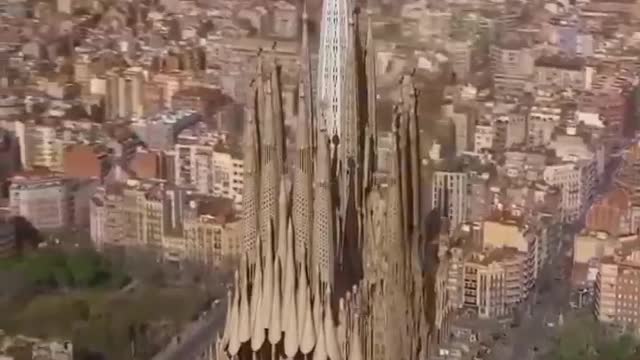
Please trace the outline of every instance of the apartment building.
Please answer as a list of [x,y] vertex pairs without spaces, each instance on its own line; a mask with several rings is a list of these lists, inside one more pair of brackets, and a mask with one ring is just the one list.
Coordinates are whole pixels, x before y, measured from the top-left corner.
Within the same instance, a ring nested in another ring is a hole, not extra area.
[[541,233],[524,223],[524,218],[518,218],[506,216],[495,220],[484,221],[482,224],[482,250],[487,251],[494,249],[513,248],[524,255],[524,261],[522,269],[523,283],[526,295],[534,285],[542,266],[546,260],[544,248],[548,247],[543,243],[549,240]]
[[432,201],[432,208],[437,209],[442,216],[448,218],[451,232],[455,230],[457,226],[467,221],[469,208],[469,181],[467,173],[459,172],[454,172],[436,171],[433,176],[431,197]]
[[183,237],[184,241],[183,256],[193,262],[212,268],[224,266],[226,261],[238,260],[241,254],[241,243],[239,238],[240,234],[241,222],[235,211],[231,200],[222,198],[210,198],[206,199],[192,200],[189,205],[189,212],[185,214]]
[[452,16],[451,12],[445,10],[427,6],[425,2],[409,2],[401,6],[400,15],[403,21],[410,24],[413,29],[413,34],[421,38],[438,37],[446,37],[450,29]]
[[637,233],[640,228],[640,206],[631,203],[631,197],[627,189],[621,188],[615,188],[596,200],[588,210],[586,217],[586,228],[593,231],[603,231],[615,236],[619,235],[632,234]]
[[605,257],[601,260],[595,286],[594,311],[597,318],[600,322],[621,325],[636,331],[640,330],[640,244],[637,240],[617,250],[613,255]]
[[495,318],[510,314],[518,303],[528,295],[526,273],[527,262],[526,255],[514,248],[502,247],[469,254],[465,260],[464,267],[464,306],[475,309],[480,318]]
[[105,89],[105,116],[107,120],[113,120],[121,118],[127,119],[130,118],[138,118],[144,116],[144,85],[146,78],[145,70],[138,67],[134,67],[121,71],[112,71],[106,74]]
[[180,110],[176,111],[166,111],[148,117],[136,119],[131,127],[141,141],[145,143],[150,149],[157,150],[170,150],[174,147],[178,135],[185,129],[200,121],[202,115],[192,110]]
[[89,203],[98,183],[92,179],[74,179],[65,177],[60,174],[50,172],[46,170],[39,170],[19,173],[10,179],[9,194],[9,207],[11,215],[23,217],[39,230],[59,230],[69,227],[84,228],[89,226],[90,222]]
[[574,264],[585,264],[594,259],[601,259],[602,257],[612,255],[619,244],[619,238],[603,231],[589,231],[585,230],[574,237],[573,252],[573,260]]
[[585,230],[574,237],[573,250],[573,257],[572,280],[574,286],[582,286],[593,287],[597,276],[602,259],[612,256],[619,250],[628,246],[637,241],[637,234],[623,235],[615,235],[609,234],[603,231],[593,231]]
[[581,168],[574,163],[565,163],[556,165],[550,165],[546,167],[543,173],[543,179],[547,184],[558,187],[562,193],[561,208],[561,216],[563,221],[570,222],[577,220],[580,216],[583,209],[583,199],[584,197],[582,192],[588,190],[583,188],[582,180],[583,176]]
[[452,247],[449,251],[449,262],[447,280],[447,292],[449,296],[449,301],[452,308],[457,309],[462,308],[464,305],[465,296],[464,289],[464,279],[465,261],[463,248],[459,247]]
[[219,197],[232,199],[236,205],[240,205],[242,201],[243,185],[243,156],[234,145],[225,143],[221,141],[215,141],[199,139],[180,139],[179,143],[175,145],[174,160],[175,181],[178,186],[193,188],[199,193]]
[[15,127],[16,135],[20,145],[20,156],[22,163],[22,167],[26,169],[31,169],[35,167],[44,167],[53,170],[62,170],[62,149],[61,144],[57,141],[56,128],[50,125],[38,124],[31,122],[16,122]]
[[473,151],[473,143],[475,131],[473,119],[469,114],[462,112],[451,112],[450,117],[454,127],[455,145],[455,151],[456,155],[460,155],[467,151]]
[[640,206],[640,145],[635,145],[629,149],[628,153],[624,155],[621,165],[615,176],[614,183],[619,187],[627,191],[632,206]]
[[513,178],[523,178],[531,182],[539,180],[541,174],[545,168],[547,158],[545,154],[535,151],[505,151],[505,158],[504,170],[508,177]]
[[526,138],[526,116],[523,114],[515,111],[508,114],[503,114],[496,117],[493,122],[493,131],[494,133],[492,147],[497,150],[503,150],[508,149],[515,145],[524,143]]
[[560,108],[550,104],[533,106],[530,111],[527,120],[527,145],[535,147],[538,146],[547,146],[551,141],[553,133],[556,127],[560,122],[562,111]]
[[13,134],[6,130],[0,128],[0,181],[4,181],[20,169],[20,149],[18,139]]
[[593,69],[586,67],[584,58],[576,57],[564,57],[555,55],[553,56],[544,56],[540,57],[535,60],[535,76],[537,84],[545,86],[552,86],[560,88],[572,88],[578,90],[586,89],[587,71],[593,71]]
[[588,143],[582,136],[576,135],[576,129],[569,127],[566,135],[556,135],[549,147],[555,151],[555,156],[564,162],[574,162],[581,172],[581,197],[582,207],[581,212],[585,212],[587,207],[594,200],[595,190],[600,181],[605,169],[604,145],[599,142],[597,137],[592,138]]
[[490,50],[490,57],[493,76],[494,91],[497,98],[502,99],[510,99],[519,98],[524,92],[534,71],[534,60],[532,50],[525,40],[513,34],[504,33],[508,35],[502,37],[497,43],[491,45]]
[[75,144],[64,147],[62,155],[62,169],[65,175],[70,178],[101,179],[106,176],[109,166],[109,153],[107,148],[101,145],[89,144]]
[[73,196],[70,192],[70,184],[68,180],[55,174],[46,172],[21,173],[12,178],[9,190],[9,205],[12,215],[24,217],[38,230],[57,230],[65,228],[71,225],[73,220]]
[[475,153],[480,153],[492,149],[494,144],[494,140],[496,136],[496,130],[493,125],[489,122],[484,122],[476,125],[475,124],[474,131],[473,149]]
[[99,249],[111,246],[132,247],[141,247],[149,250],[158,256],[162,255],[164,233],[181,228],[182,217],[183,191],[172,187],[161,180],[129,180],[125,183],[109,185],[98,188],[91,202],[91,238]]
[[450,40],[445,44],[452,66],[452,68],[456,75],[456,79],[460,81],[464,81],[469,77],[471,70],[473,47],[473,42],[470,40]]
[[212,268],[226,265],[230,261],[237,259],[240,254],[240,243],[238,239],[241,224],[231,199],[192,194],[188,196],[183,189],[175,188],[160,180],[130,180],[126,183],[101,187],[91,201],[91,237],[97,248],[103,250],[112,248],[131,249],[146,249],[162,260],[179,262],[186,261]]

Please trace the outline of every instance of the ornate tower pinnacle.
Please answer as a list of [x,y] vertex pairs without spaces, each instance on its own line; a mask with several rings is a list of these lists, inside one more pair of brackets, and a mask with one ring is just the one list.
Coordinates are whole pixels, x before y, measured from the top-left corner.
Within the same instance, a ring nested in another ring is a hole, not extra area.
[[261,145],[260,158],[261,162],[260,195],[260,236],[263,242],[278,233],[278,204],[280,184],[280,180],[282,173],[283,152],[282,145],[282,112],[280,99],[280,94],[274,94],[274,90],[279,91],[277,68],[273,70],[266,84],[263,80],[262,61],[259,59],[259,101],[261,120],[260,129]]
[[373,39],[372,16],[372,11],[369,7],[367,11],[367,37],[365,53],[365,61],[367,88],[367,119],[365,139],[365,161],[364,178],[365,186],[370,186],[371,184],[373,173],[375,171],[377,162],[376,158],[377,142],[377,120],[376,116],[377,109],[376,104],[377,100],[376,77],[376,52]]
[[318,287],[322,282],[333,286],[334,274],[335,251],[334,246],[335,237],[334,218],[334,208],[332,199],[331,166],[329,143],[326,131],[322,130],[318,137],[317,161],[316,168],[313,210],[314,219],[312,240],[311,269],[318,269],[312,273],[313,286]]
[[[297,156],[293,167],[293,189],[292,218],[295,236],[295,248],[296,254],[310,253],[310,248],[313,218],[312,214],[313,206],[313,157],[310,139],[310,133],[307,107],[308,103],[305,85],[301,82],[299,89],[299,101],[298,122],[296,132],[296,138]],[[303,261],[299,256],[296,260]]]
[[311,58],[309,44],[309,30],[308,28],[309,22],[307,10],[307,0],[303,0],[303,5],[302,24],[303,26],[302,33],[300,59],[300,74],[301,78],[298,85],[305,88],[303,90],[305,102],[304,104],[306,112],[306,120],[310,124],[306,127],[310,133],[310,144],[312,148],[315,148],[315,135],[311,130],[315,128],[314,120],[315,122],[314,111],[312,81]]
[[325,0],[323,4],[320,40],[318,71],[318,87],[317,91],[318,101],[316,108],[321,109],[321,104],[326,106],[325,115],[319,120],[323,123],[318,127],[327,129],[327,135],[330,140],[335,136],[340,137],[341,128],[340,123],[343,119],[347,72],[346,71],[349,36],[349,26],[350,8],[348,0]]

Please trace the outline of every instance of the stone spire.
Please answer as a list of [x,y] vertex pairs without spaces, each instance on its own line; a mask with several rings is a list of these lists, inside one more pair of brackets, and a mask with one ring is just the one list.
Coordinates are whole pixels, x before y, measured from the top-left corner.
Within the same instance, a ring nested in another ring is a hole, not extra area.
[[407,352],[409,336],[406,332],[407,317],[409,312],[408,304],[412,301],[410,292],[405,292],[408,286],[406,273],[407,265],[405,261],[407,250],[407,237],[409,236],[405,230],[404,196],[402,177],[402,137],[400,131],[401,126],[400,121],[401,113],[400,108],[395,107],[396,119],[394,127],[391,166],[386,197],[386,228],[383,250],[385,260],[383,301],[384,311],[387,318],[387,326],[398,329],[398,331],[386,334],[385,339],[387,349],[390,353],[401,354],[403,358]]
[[403,110],[407,122],[408,134],[408,160],[411,179],[410,178],[411,193],[410,191],[411,208],[406,209],[407,213],[411,213],[412,229],[419,229],[421,216],[421,184],[420,180],[421,168],[419,152],[419,134],[417,114],[416,90],[414,86],[412,77],[408,75],[404,75],[402,83],[402,102]]
[[261,297],[262,295],[261,313],[263,313],[265,318],[263,325],[265,329],[269,329],[271,322],[271,317],[274,288],[274,268],[273,245],[273,237],[264,242],[266,246],[262,255],[263,261],[264,263],[263,280],[262,284],[255,285],[262,287]]
[[295,286],[296,277],[295,262],[293,250],[293,245],[292,232],[288,231],[286,260],[284,277],[285,281],[283,295],[283,309],[284,343],[284,349],[285,353],[288,358],[293,358],[298,351],[299,347],[299,333],[297,315],[297,310]]
[[318,287],[321,283],[333,285],[334,277],[334,266],[335,256],[334,243],[335,239],[334,212],[331,176],[331,165],[329,145],[329,141],[325,131],[321,131],[318,140],[318,145],[316,161],[316,168],[313,207],[313,213],[314,217],[312,237],[311,268],[319,270],[314,274],[312,283],[314,287]]
[[287,251],[286,247],[287,241],[287,222],[289,219],[287,212],[289,203],[288,200],[284,176],[280,180],[280,188],[278,200],[278,224],[274,223],[272,232],[277,238],[276,255],[280,260],[282,264],[285,264],[286,257],[285,256]]
[[366,78],[367,84],[367,120],[365,134],[365,159],[364,163],[365,169],[363,169],[364,175],[364,186],[367,187],[371,185],[373,174],[376,168],[377,161],[376,157],[377,149],[377,109],[376,105],[377,101],[376,76],[376,54],[375,45],[373,39],[372,12],[370,8],[367,11],[367,37],[365,53]]
[[252,283],[252,292],[251,297],[250,312],[252,320],[252,324],[251,347],[254,352],[260,349],[265,340],[265,334],[266,316],[268,313],[263,312],[263,289],[262,258],[259,250],[261,246],[258,244],[257,248],[256,263],[254,271],[254,277]]
[[302,255],[303,260],[301,263],[298,286],[298,314],[300,337],[300,351],[305,355],[310,353],[313,349],[316,343],[315,325],[313,319],[311,297],[306,270],[307,268],[306,257],[304,253]]
[[242,241],[245,252],[252,253],[255,251],[256,239],[258,234],[259,220],[258,204],[259,198],[259,157],[256,145],[259,143],[255,119],[256,115],[257,91],[253,88],[253,96],[250,100],[248,106],[245,110],[245,118],[246,120],[244,132],[244,161],[243,178],[244,182],[243,197],[243,216]]
[[[310,113],[307,109],[308,102],[303,81],[301,81],[298,89],[299,93],[299,101],[298,122],[296,130],[296,137],[297,157],[293,166],[293,188],[292,211],[292,218],[295,235],[295,248],[296,254],[310,253],[310,247],[312,231],[313,215],[313,151],[310,140],[309,118],[307,117]],[[299,262],[303,260],[299,255],[296,260]]]
[[337,241],[336,252],[339,258],[341,265],[345,257],[348,258],[354,255],[349,253],[350,241],[359,242],[360,229],[361,223],[358,218],[361,205],[361,154],[361,126],[359,106],[360,94],[359,78],[360,58],[356,10],[350,7],[348,21],[347,54],[345,66],[345,91],[343,95],[343,111],[340,123],[341,128],[336,163],[339,180],[338,186],[339,200],[336,205],[339,206],[339,228],[337,232]]
[[393,138],[391,160],[391,171],[389,178],[386,199],[386,208],[387,216],[385,229],[386,231],[383,251],[391,272],[391,277],[386,281],[395,282],[401,282],[404,275],[402,271],[404,251],[404,238],[405,234],[404,230],[403,221],[405,215],[402,201],[400,157],[400,153],[401,149],[398,143],[398,132],[396,127],[391,138]]
[[324,330],[327,353],[329,359],[334,360],[342,360],[342,358],[335,325],[334,324],[333,313],[330,306],[331,302],[331,291],[327,288],[325,300],[324,321]]
[[[259,74],[259,100],[261,119],[261,150],[260,154],[261,162],[260,195],[260,235],[263,241],[271,236],[272,225],[278,234],[278,202],[281,176],[282,172],[282,126],[281,109],[275,109],[282,104],[273,98],[281,95],[273,93],[274,88],[278,90],[277,70],[273,70],[267,82],[262,81],[264,74]],[[261,59],[259,65],[259,71],[263,72]]]
[[307,9],[307,0],[303,0],[302,27],[302,33],[300,57],[300,76],[299,87],[303,88],[299,94],[304,94],[304,113],[300,113],[305,116],[307,123],[308,121],[307,131],[309,131],[309,143],[311,148],[315,148],[315,133],[311,130],[315,128],[315,118],[312,83],[312,75],[311,54],[309,46],[309,19]]
[[239,276],[238,271],[236,271],[234,281],[234,288],[235,290],[231,308],[231,312],[227,315],[229,318],[229,325],[228,346],[227,350],[231,356],[235,356],[238,352],[242,343],[240,339],[239,331],[239,327],[240,315],[239,316],[240,301]]
[[339,124],[340,128],[340,160],[346,163],[342,165],[345,171],[348,171],[347,167],[350,166],[346,162],[350,159],[357,163],[359,152],[359,132],[360,128],[358,103],[359,99],[359,86],[358,82],[359,74],[359,59],[360,55],[357,48],[358,39],[357,18],[355,13],[355,9],[349,8],[348,19],[348,28],[346,54],[344,88],[345,90],[342,101],[343,111]]
[[362,345],[360,335],[360,330],[359,319],[357,315],[356,316],[351,333],[351,337],[349,343],[349,353],[348,360],[363,360]]
[[241,291],[240,300],[239,314],[238,337],[240,343],[243,343],[249,341],[251,337],[251,318],[249,302],[249,288],[248,276],[246,273],[247,255],[245,255],[244,266],[242,266],[241,271],[246,274],[241,276],[240,287],[240,293]]
[[284,172],[284,163],[286,160],[286,155],[284,147],[284,113],[282,105],[282,97],[280,71],[279,65],[274,61],[272,64],[272,68],[270,74],[270,78],[271,92],[270,96],[272,101],[273,117],[273,123],[272,121],[275,150],[275,163],[276,169],[280,175]]
[[280,342],[282,335],[281,312],[281,284],[280,280],[281,276],[281,262],[277,256],[275,260],[274,276],[273,291],[272,290],[273,296],[271,304],[271,313],[268,334],[268,338],[273,347]]
[[318,69],[318,87],[317,91],[318,101],[316,109],[326,108],[326,115],[321,117],[319,127],[327,130],[327,135],[330,140],[335,136],[340,137],[340,122],[343,121],[344,108],[347,55],[347,51],[349,35],[349,26],[350,8],[348,0],[323,0]]

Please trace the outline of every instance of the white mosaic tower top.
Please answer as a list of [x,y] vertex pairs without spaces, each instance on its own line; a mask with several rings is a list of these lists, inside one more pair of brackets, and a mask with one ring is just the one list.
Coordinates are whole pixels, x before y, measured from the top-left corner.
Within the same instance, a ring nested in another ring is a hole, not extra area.
[[325,129],[331,141],[335,134],[340,138],[340,121],[344,114],[346,85],[347,73],[346,75],[349,38],[349,25],[350,11],[349,0],[325,0],[323,5],[321,25],[318,71],[317,105],[319,126]]

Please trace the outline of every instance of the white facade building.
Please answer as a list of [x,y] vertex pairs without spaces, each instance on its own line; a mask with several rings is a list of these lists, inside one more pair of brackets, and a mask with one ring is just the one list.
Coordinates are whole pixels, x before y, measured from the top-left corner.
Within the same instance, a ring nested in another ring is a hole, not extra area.
[[174,156],[176,185],[194,188],[198,193],[232,199],[236,205],[242,204],[243,184],[243,166],[244,162],[240,155],[224,146],[205,143],[188,143],[184,142],[175,145]]
[[561,208],[562,220],[566,222],[577,220],[581,213],[583,205],[582,201],[583,195],[582,181],[583,177],[581,168],[574,163],[569,162],[557,165],[550,165],[546,167],[543,173],[543,179],[550,185],[557,186],[560,190],[562,195],[561,200]]
[[493,147],[493,143],[495,135],[495,130],[493,125],[489,124],[475,125],[474,140],[474,152],[479,153],[484,150],[490,149]]
[[54,175],[48,176],[37,176],[33,177],[21,176],[16,176],[12,178],[12,183],[9,189],[9,202],[12,215],[17,216],[21,216],[30,222],[36,229],[43,230],[55,230],[64,228],[70,225],[73,218],[72,212],[73,208],[73,199],[72,194],[70,194],[68,182],[64,179]]
[[441,216],[447,216],[450,223],[450,231],[453,231],[459,225],[467,221],[469,204],[468,194],[469,190],[469,181],[468,174],[464,173],[436,171],[433,176],[432,195],[432,206],[440,211]]
[[550,142],[554,130],[560,121],[561,115],[561,109],[556,107],[538,106],[533,106],[530,112],[527,123],[528,132],[527,137],[527,144],[531,146],[546,146]]

